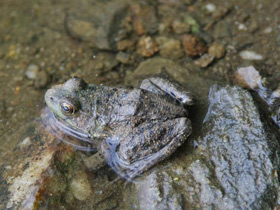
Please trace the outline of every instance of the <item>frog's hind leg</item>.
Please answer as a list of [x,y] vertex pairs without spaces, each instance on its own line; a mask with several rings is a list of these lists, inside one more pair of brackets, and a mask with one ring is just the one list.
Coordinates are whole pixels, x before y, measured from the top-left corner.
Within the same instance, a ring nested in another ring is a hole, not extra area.
[[140,87],[142,89],[158,94],[162,95],[167,94],[177,100],[181,103],[185,105],[192,105],[193,103],[193,97],[190,92],[186,91],[182,86],[177,83],[161,77],[151,77],[146,79],[145,79],[141,82]]
[[[179,118],[163,122],[155,122],[151,129],[158,131],[160,130],[160,126],[164,127],[168,126],[165,133],[160,133],[164,135],[161,139],[157,138],[159,133],[154,132],[145,131],[146,126],[150,126],[147,124],[143,124],[140,130],[144,128],[144,133],[135,131],[134,133],[126,137],[128,142],[132,142],[135,135],[139,136],[138,140],[139,139],[144,136],[154,142],[154,144],[164,144],[160,149],[144,156],[138,159],[138,161],[136,157],[134,162],[130,162],[126,161],[121,158],[118,153],[121,149],[119,144],[110,143],[110,138],[107,142],[107,144],[104,144],[102,150],[107,154],[104,154],[105,157],[109,166],[118,174],[129,181],[131,181],[140,174],[147,170],[170,155],[184,142],[187,137],[191,132],[191,125],[190,121],[186,118]],[[162,139],[170,139],[165,144]],[[174,121],[176,122],[171,129],[170,123],[174,123]],[[155,142],[156,139],[159,142]],[[137,155],[137,152],[134,154]]]

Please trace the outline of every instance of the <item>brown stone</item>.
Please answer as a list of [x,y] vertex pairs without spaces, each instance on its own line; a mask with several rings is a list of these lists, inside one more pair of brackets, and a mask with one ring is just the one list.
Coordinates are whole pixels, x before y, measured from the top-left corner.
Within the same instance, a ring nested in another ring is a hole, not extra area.
[[144,57],[150,57],[154,55],[159,50],[157,45],[153,39],[149,36],[144,36],[143,38],[142,36],[138,43],[137,49],[137,53],[143,56]]
[[127,50],[131,50],[131,52],[134,48],[134,44],[136,44],[131,40],[122,40],[118,42],[117,45],[118,50],[122,51]]
[[219,59],[219,58],[223,57],[225,53],[225,49],[223,45],[217,43],[213,43],[213,45],[212,43],[208,50],[208,54],[214,57]]
[[205,42],[205,41],[200,38],[190,34],[183,37],[183,44],[185,51],[186,54],[190,56],[198,56],[206,52],[208,48]]
[[131,7],[131,8],[133,15],[133,24],[135,32],[139,35],[139,36],[147,33],[151,33],[157,30],[158,26],[158,22],[156,17],[154,8],[149,6],[136,4]]

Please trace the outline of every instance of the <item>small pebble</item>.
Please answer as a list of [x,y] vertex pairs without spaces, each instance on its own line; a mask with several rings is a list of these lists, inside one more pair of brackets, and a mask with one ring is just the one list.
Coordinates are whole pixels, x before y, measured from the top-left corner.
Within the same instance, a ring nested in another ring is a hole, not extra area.
[[268,27],[266,28],[265,28],[263,32],[266,34],[268,34],[272,32],[272,27]]
[[167,38],[165,37],[158,37],[157,36],[156,41],[159,47],[160,55],[163,57],[165,57],[173,59],[177,59],[183,56],[183,50],[181,44],[181,43],[179,40]]
[[134,48],[134,42],[130,40],[122,40],[118,42],[117,45],[118,50],[122,51],[127,50],[131,50],[131,52]]
[[39,66],[35,65],[36,64],[32,64],[28,66],[26,71],[25,74],[28,79],[32,79],[32,80],[36,79],[37,76],[39,72]]
[[143,56],[144,57],[150,57],[154,55],[159,50],[157,45],[153,39],[149,36],[142,36],[138,43],[137,49],[137,53]]
[[183,44],[185,51],[186,54],[190,56],[197,56],[202,54],[206,52],[208,48],[207,47],[206,43],[200,38],[193,35],[187,35],[183,37]]
[[263,58],[263,56],[253,51],[245,50],[243,52],[242,50],[239,54],[242,59],[247,60],[262,60]]
[[246,24],[240,23],[238,26],[238,30],[242,31],[246,31],[247,29],[248,28],[244,25]]
[[34,86],[37,88],[45,88],[48,84],[50,80],[50,78],[46,71],[43,71],[39,72],[35,80]]
[[119,52],[118,54],[117,52],[116,59],[122,63],[126,64],[129,63],[130,57],[131,56],[127,53],[123,52]]
[[177,20],[176,20],[172,22],[172,26],[171,24],[173,30],[175,34],[182,34],[190,31],[190,25],[187,24],[187,23]]
[[216,5],[212,3],[208,3],[208,5],[207,3],[205,7],[207,11],[212,13],[213,12],[216,10]]
[[87,178],[86,174],[82,173],[83,174],[80,174],[73,179],[72,180],[70,184],[70,190],[76,199],[81,201],[85,200],[91,195],[92,191],[90,184]]
[[235,81],[239,86],[253,90],[255,90],[259,88],[261,84],[262,79],[258,71],[252,66],[247,66],[249,67],[243,67],[238,69],[235,74]]
[[224,46],[218,43],[215,43],[211,44],[208,50],[208,54],[218,59],[224,56],[225,52],[225,50]]
[[32,142],[31,141],[30,137],[26,137],[22,142],[20,142],[18,146],[22,149],[26,148],[30,145],[31,145]]
[[208,66],[214,61],[214,57],[213,56],[206,53],[207,54],[205,54],[198,59],[194,61],[194,64],[202,68],[206,68]]

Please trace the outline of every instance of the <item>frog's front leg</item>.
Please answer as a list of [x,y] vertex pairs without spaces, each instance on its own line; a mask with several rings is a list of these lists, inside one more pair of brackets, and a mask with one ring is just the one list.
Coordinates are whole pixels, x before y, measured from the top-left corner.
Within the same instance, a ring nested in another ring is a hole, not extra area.
[[167,94],[179,101],[181,103],[185,105],[192,105],[193,103],[193,98],[190,92],[186,91],[182,86],[175,82],[171,82],[170,80],[164,78],[158,77],[149,77],[151,78],[144,79],[141,83],[140,88],[158,94]]

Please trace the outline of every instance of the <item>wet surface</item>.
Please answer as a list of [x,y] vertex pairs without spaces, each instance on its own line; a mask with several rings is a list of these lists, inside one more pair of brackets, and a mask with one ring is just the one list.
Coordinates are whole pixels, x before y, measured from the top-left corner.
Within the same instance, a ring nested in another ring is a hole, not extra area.
[[[276,1],[228,1],[214,0],[210,2],[185,0],[131,1],[120,0],[94,1],[21,1],[17,0],[11,1],[1,0],[0,5],[0,141],[0,209],[32,208],[51,209],[55,207],[59,209],[144,209],[148,207],[176,209],[196,208],[233,209],[239,207],[273,209],[279,205],[278,156],[278,128],[271,119],[271,112],[279,117],[278,98],[272,108],[256,94],[237,88],[225,87],[221,100],[236,97],[236,101],[248,100],[249,105],[240,104],[227,106],[226,110],[215,105],[212,98],[208,102],[208,93],[212,85],[240,84],[233,77],[238,68],[252,66],[259,72],[255,76],[265,78],[264,85],[273,96],[279,98],[278,84],[280,79],[280,35],[280,3]],[[152,74],[164,74],[179,82],[195,95],[195,105],[189,109],[193,132],[189,139],[169,158],[146,172],[133,183],[126,184],[106,165],[97,170],[87,166],[91,153],[77,152],[71,147],[59,143],[52,133],[45,131],[42,111],[44,107],[44,93],[53,85],[62,83],[74,75],[83,78],[89,83],[116,86],[137,86],[140,80]],[[229,131],[229,137],[221,136],[218,124],[225,125],[224,121],[239,113],[242,119],[229,123],[234,129]],[[239,166],[234,153],[240,154],[243,158],[245,165]],[[244,106],[253,111],[247,114],[241,111]],[[145,200],[147,195],[154,195],[155,200]],[[246,159],[247,150],[252,151],[250,158]],[[247,130],[247,123],[255,128]],[[207,111],[212,103],[212,114]],[[234,148],[225,142],[234,142]],[[225,158],[231,166],[227,168]],[[241,177],[237,176],[238,172],[245,175]],[[246,139],[241,133],[247,133]],[[152,189],[144,188],[148,184]],[[194,182],[186,181],[187,177]],[[252,89],[246,85],[241,87]],[[226,168],[221,172],[221,166]]]

